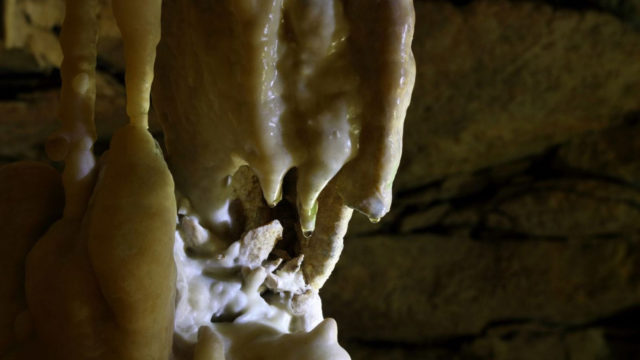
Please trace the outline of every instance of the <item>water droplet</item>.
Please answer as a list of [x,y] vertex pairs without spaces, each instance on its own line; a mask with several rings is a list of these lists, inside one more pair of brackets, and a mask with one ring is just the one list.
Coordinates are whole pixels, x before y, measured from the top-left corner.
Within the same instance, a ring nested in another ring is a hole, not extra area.
[[371,218],[370,216],[369,220],[371,223],[375,223],[374,224],[379,222],[380,220],[380,218]]
[[312,231],[306,230],[308,231],[303,231],[303,235],[305,238],[309,238],[313,235],[313,231]]

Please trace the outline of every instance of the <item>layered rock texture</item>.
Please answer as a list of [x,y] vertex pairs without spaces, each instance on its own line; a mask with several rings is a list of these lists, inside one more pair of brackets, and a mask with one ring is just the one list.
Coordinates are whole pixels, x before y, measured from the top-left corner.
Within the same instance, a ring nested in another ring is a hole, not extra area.
[[[640,357],[640,254],[640,4],[637,0],[543,1],[485,0],[438,2],[415,0],[416,24],[413,48],[417,65],[416,87],[406,120],[403,158],[396,180],[392,210],[379,224],[371,224],[363,215],[354,215],[339,264],[321,292],[326,315],[337,319],[341,341],[355,359],[622,359]],[[23,159],[44,159],[43,140],[57,127],[59,47],[55,41],[63,14],[59,11],[62,0],[5,0],[3,41],[6,48],[0,52],[0,163]],[[110,13],[105,10],[102,17],[96,121],[99,135],[106,139],[117,126],[125,122],[122,49]]]

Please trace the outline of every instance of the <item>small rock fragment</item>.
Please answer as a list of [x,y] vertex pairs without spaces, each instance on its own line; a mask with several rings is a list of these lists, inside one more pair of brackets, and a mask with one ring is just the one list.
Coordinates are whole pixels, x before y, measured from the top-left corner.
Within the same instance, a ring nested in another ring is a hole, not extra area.
[[242,237],[239,257],[238,257],[241,262],[249,266],[253,267],[261,265],[262,262],[266,260],[268,256],[271,252],[276,242],[282,238],[283,229],[279,221],[275,220],[268,224],[249,231]]

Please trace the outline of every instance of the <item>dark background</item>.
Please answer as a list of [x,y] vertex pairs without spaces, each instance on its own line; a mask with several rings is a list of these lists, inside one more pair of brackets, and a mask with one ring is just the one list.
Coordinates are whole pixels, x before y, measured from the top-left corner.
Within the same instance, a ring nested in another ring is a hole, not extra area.
[[[458,0],[446,2],[416,1],[416,30],[413,48],[417,63],[416,87],[406,122],[403,161],[397,176],[393,209],[379,224],[370,224],[363,215],[354,214],[341,261],[322,292],[326,315],[337,318],[342,343],[356,359],[640,359],[640,79],[640,0],[545,1]],[[3,0],[14,5],[11,14],[5,7],[0,56],[0,164],[23,159],[45,160],[42,142],[57,126],[60,50],[57,42],[63,11],[63,0]],[[114,128],[125,122],[122,49],[115,24],[107,6],[101,15],[97,115],[100,139],[95,148],[103,150]]]

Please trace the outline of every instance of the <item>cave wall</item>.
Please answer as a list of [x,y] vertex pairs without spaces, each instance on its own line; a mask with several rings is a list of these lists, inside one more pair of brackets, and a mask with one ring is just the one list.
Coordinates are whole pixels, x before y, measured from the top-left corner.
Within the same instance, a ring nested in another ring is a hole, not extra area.
[[[470,1],[416,1],[416,32],[413,46],[418,70],[413,100],[407,116],[403,159],[395,185],[395,197],[391,213],[378,224],[370,224],[363,215],[354,215],[340,263],[322,292],[326,314],[339,320],[341,340],[356,359],[627,359],[640,356],[640,174],[640,0],[538,1],[474,0]],[[62,0],[4,0],[0,66],[0,164],[23,159],[45,160],[42,142],[57,126],[60,50],[56,41],[63,15]],[[101,14],[97,114],[99,140],[96,147],[103,150],[113,129],[125,122],[122,47],[108,5]]]

